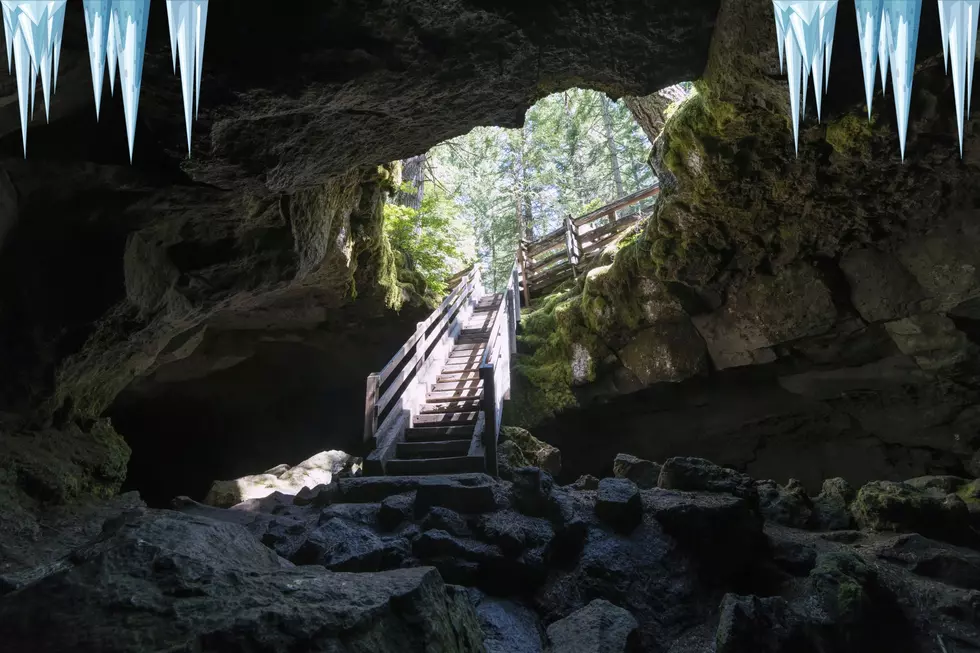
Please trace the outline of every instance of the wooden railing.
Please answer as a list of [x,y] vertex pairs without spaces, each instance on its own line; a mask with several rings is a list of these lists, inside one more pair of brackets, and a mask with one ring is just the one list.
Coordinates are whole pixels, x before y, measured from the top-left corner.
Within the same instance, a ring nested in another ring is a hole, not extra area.
[[503,294],[501,304],[491,327],[489,338],[480,365],[480,377],[483,382],[483,400],[484,426],[482,437],[487,472],[495,476],[498,474],[497,463],[497,443],[500,431],[503,407],[503,401],[510,398],[511,380],[511,359],[516,349],[516,332],[520,317],[519,266],[516,260],[509,277],[508,284]]
[[[567,217],[561,227],[530,243],[523,241],[519,245],[518,260],[525,303],[530,303],[532,295],[538,295],[564,281],[577,275],[580,267],[599,255],[606,246],[628,229],[650,214],[648,209],[645,213],[643,203],[659,194],[659,183],[632,194],[577,218]],[[628,214],[625,210],[635,206],[637,210]]]
[[456,285],[441,304],[425,321],[418,323],[415,331],[380,372],[370,374],[367,379],[364,428],[364,442],[374,442],[378,460],[368,459],[365,464],[382,464],[393,451],[395,445],[425,399],[426,385],[430,370],[439,371],[445,363],[463,322],[472,311],[475,304],[484,294],[479,267],[475,266],[449,281]]

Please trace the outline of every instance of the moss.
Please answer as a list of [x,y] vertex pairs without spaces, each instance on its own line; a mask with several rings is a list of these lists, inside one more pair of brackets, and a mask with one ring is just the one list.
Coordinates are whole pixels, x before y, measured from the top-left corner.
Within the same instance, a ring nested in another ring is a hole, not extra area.
[[958,489],[956,493],[968,506],[974,510],[980,509],[980,479],[977,479],[965,484]]
[[866,158],[871,156],[870,147],[873,135],[872,124],[861,116],[848,113],[838,119],[827,124],[826,133],[826,139],[836,153],[845,156],[860,156]]

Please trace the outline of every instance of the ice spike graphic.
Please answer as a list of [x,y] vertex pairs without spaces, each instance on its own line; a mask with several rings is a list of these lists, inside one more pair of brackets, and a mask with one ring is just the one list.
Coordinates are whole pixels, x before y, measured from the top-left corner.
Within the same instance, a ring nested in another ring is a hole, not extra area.
[[106,54],[109,77],[110,95],[114,95],[114,89],[117,72],[117,50],[115,28],[111,10],[110,13],[107,35]]
[[886,18],[883,11],[882,12],[878,48],[878,53],[880,72],[882,84],[882,93],[886,93],[889,66]]
[[12,13],[8,10],[5,4],[0,9],[0,13],[2,13],[2,17],[8,66],[8,73],[12,73],[13,41],[14,32],[10,17]]
[[130,157],[132,161],[136,125],[143,68],[150,0],[113,0],[112,11],[120,80],[120,87],[123,103]]
[[200,81],[199,77],[203,58],[204,35],[207,7],[207,0],[167,0],[168,21],[171,42],[174,46],[174,56],[179,62],[188,151],[190,157],[191,144],[192,122],[199,97]]
[[887,0],[884,11],[890,67],[899,133],[900,148],[903,162],[906,143],[910,103],[922,4],[921,0]]
[[196,84],[195,91],[195,119],[199,111],[201,78],[203,66],[203,55],[204,51],[209,0],[196,0],[196,9],[197,15],[196,19],[197,31],[195,42],[196,62],[195,80]]
[[799,124],[802,116],[805,112],[806,98],[810,76],[812,72],[819,119],[822,108],[822,97],[828,83],[838,0],[772,0],[777,24],[785,26],[783,50],[785,54],[789,79],[790,99],[794,131],[794,143],[798,154]]
[[882,20],[883,0],[855,0],[858,34],[867,107],[869,121],[872,115],[872,101],[874,89]]
[[967,77],[968,71],[972,77],[972,71],[968,63],[971,53],[975,53],[978,24],[977,20],[980,7],[980,0],[937,0],[943,30],[942,35],[944,50],[950,63],[946,70],[952,73],[961,159],[963,155],[964,122],[968,111],[966,95],[968,91]]
[[110,24],[111,0],[84,0],[83,5],[87,37],[96,113],[97,120],[100,115],[100,108],[107,54],[108,34]]
[[786,12],[782,11],[778,8],[774,6],[774,10],[776,27],[777,44],[780,69],[780,74],[785,73],[785,62],[786,58],[785,49],[785,39],[788,28],[786,20]]

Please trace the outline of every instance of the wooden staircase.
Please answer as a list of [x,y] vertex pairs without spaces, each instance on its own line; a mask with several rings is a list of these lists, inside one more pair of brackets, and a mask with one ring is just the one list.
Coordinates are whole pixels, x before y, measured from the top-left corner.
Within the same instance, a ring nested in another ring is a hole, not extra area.
[[426,392],[424,401],[418,408],[411,426],[405,430],[404,441],[397,443],[395,457],[386,462],[386,473],[395,475],[443,474],[487,471],[484,452],[480,437],[482,432],[483,385],[479,370],[497,312],[501,306],[503,295],[497,294],[482,297],[478,300],[470,317],[465,320],[445,363]]

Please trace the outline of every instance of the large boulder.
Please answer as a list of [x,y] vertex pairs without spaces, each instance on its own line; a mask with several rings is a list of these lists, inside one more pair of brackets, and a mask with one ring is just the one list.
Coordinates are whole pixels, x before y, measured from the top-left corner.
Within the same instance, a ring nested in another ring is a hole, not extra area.
[[903,534],[896,537],[874,543],[871,548],[875,555],[883,560],[906,567],[915,574],[967,589],[980,590],[980,553],[970,549],[950,545],[923,537],[917,534]]
[[643,516],[643,507],[639,490],[633,482],[627,479],[618,479],[608,478],[600,481],[596,498],[595,511],[597,516],[617,531],[628,535],[641,523]]
[[977,535],[969,526],[969,511],[963,499],[955,494],[947,494],[944,490],[933,488],[919,489],[905,483],[885,481],[876,481],[867,484],[859,490],[851,508],[856,521],[864,528],[881,531],[913,531],[928,537],[956,543],[977,543]]
[[660,464],[639,458],[629,454],[620,453],[615,458],[613,464],[613,473],[616,478],[624,478],[634,482],[640,489],[649,489],[657,486],[661,468]]
[[660,488],[675,490],[715,492],[731,494],[755,502],[759,496],[751,478],[746,475],[730,469],[722,467],[702,458],[686,457],[675,457],[667,460],[662,467],[658,482]]
[[792,611],[782,597],[741,596],[733,594],[726,594],[720,606],[720,615],[715,644],[717,653],[800,653],[805,645],[802,635],[801,621]]
[[819,530],[839,530],[851,528],[853,520],[848,507],[857,494],[844,478],[833,478],[823,481],[821,492],[813,500],[813,508],[811,526]]
[[801,483],[795,479],[791,479],[786,486],[782,486],[771,480],[756,481],[755,485],[759,496],[759,512],[768,521],[791,527],[803,528],[810,522],[813,510],[812,503]]
[[[368,528],[335,517],[330,519],[310,533],[307,539],[294,556],[293,561],[299,564],[312,564],[321,565],[333,571],[365,572],[378,571],[385,567],[386,558],[390,561],[394,552],[389,545]],[[391,563],[391,568],[398,565]]]
[[488,596],[472,588],[468,593],[471,602],[475,608],[477,617],[485,637],[484,644],[487,653],[541,653],[543,649],[544,632],[535,613],[527,607],[515,602]]
[[337,476],[356,473],[360,468],[361,460],[341,451],[332,450],[319,453],[294,467],[279,465],[268,470],[262,474],[247,476],[227,481],[214,481],[203,503],[217,507],[226,508],[246,501],[264,498],[276,492],[291,495],[298,495],[303,488],[314,488],[318,486],[330,484]]
[[560,620],[548,627],[547,634],[552,653],[626,653],[639,650],[638,623],[630,612],[602,599],[596,599],[583,608]]
[[15,593],[0,598],[0,634],[6,650],[51,653],[82,650],[142,653],[151,641],[153,650],[256,650],[282,652],[298,650],[344,650],[353,653],[404,653],[408,651],[483,651],[482,636],[473,610],[466,597],[446,586],[434,568],[407,569],[377,574],[335,574],[318,567],[296,568],[259,543],[242,526],[166,511],[154,511],[116,523],[100,540],[75,552],[50,574]]
[[695,557],[700,565],[718,579],[737,576],[762,554],[765,547],[762,520],[746,499],[717,493],[680,492],[659,489],[644,492],[645,508],[650,511],[666,532]]

